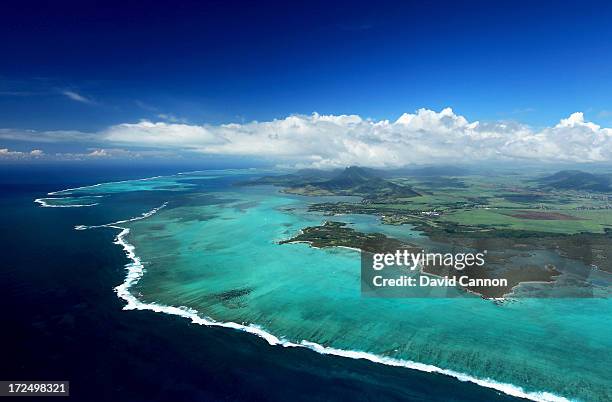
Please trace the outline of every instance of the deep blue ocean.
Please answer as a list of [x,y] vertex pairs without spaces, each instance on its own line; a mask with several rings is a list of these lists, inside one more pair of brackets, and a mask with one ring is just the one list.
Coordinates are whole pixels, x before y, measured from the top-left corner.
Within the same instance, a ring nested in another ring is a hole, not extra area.
[[182,318],[145,311],[122,311],[123,302],[112,290],[124,279],[126,258],[122,249],[113,244],[114,230],[75,231],[73,226],[83,222],[83,213],[89,221],[110,222],[121,215],[142,213],[141,209],[115,211],[110,208],[40,208],[32,201],[52,191],[110,181],[147,177],[204,168],[200,166],[123,166],[107,167],[68,164],[30,166],[0,165],[0,243],[2,247],[2,262],[0,270],[0,292],[3,307],[2,354],[0,361],[0,380],[70,380],[71,401],[285,401],[289,400],[320,401],[508,401],[516,399],[492,390],[445,376],[316,353],[308,349],[274,347],[257,337],[230,329],[194,325]]

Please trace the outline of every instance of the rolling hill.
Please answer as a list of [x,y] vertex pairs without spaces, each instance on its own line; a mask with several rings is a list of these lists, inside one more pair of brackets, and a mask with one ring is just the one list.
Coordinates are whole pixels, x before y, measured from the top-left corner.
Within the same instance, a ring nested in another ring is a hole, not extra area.
[[571,190],[579,190],[603,192],[607,192],[612,191],[611,183],[611,179],[609,176],[601,174],[594,174],[578,170],[564,170],[542,178],[537,181],[544,187],[549,188]]

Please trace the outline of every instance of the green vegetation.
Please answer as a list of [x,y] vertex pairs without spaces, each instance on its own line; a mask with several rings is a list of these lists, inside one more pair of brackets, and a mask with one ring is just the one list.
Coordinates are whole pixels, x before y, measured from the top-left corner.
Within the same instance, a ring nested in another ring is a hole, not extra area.
[[[551,282],[561,273],[552,266],[523,265],[517,266],[496,263],[494,257],[488,266],[472,266],[464,271],[459,271],[451,267],[443,265],[441,261],[437,264],[429,264],[421,266],[421,272],[430,275],[453,277],[465,276],[471,279],[498,279],[503,278],[507,280],[507,286],[466,286],[465,290],[480,295],[485,298],[495,298],[502,297],[511,292],[513,288],[523,282],[534,281]],[[415,245],[400,241],[380,233],[363,233],[347,227],[347,223],[327,221],[323,225],[305,228],[297,235],[290,239],[280,241],[279,244],[296,243],[307,243],[314,247],[320,248],[331,247],[345,247],[355,249],[374,254],[379,253],[389,253],[393,254],[398,250],[406,250],[412,254],[419,254],[422,250]]]
[[595,174],[585,172],[577,170],[564,170],[543,178],[538,181],[546,187],[560,189],[564,189],[581,190],[603,192],[611,191],[611,179],[609,175]]
[[[394,225],[410,224],[432,240],[443,244],[492,250],[508,256],[528,250],[552,250],[562,256],[579,260],[586,264],[612,273],[612,195],[600,191],[607,175],[568,171],[546,176],[540,172],[521,174],[476,175],[472,172],[461,176],[433,176],[436,172],[413,170],[380,171],[353,167],[340,171],[327,172],[312,170],[298,174],[263,178],[268,184],[274,182],[285,187],[284,191],[304,195],[360,195],[363,199],[359,202],[314,203],[309,208],[329,216],[339,214],[365,214],[379,216],[383,223]],[[338,227],[333,240],[321,246],[343,245],[351,248],[360,242],[351,229]],[[316,244],[306,236],[312,233],[305,232],[300,239]],[[453,172],[451,168],[444,168],[443,172]]]
[[504,230],[504,236],[508,236],[515,230],[517,237],[525,237],[525,231],[568,235],[586,232],[600,234],[612,229],[612,196],[598,192],[567,190],[544,190],[540,187],[532,185],[532,176],[503,176],[489,177],[472,175],[463,177],[454,177],[452,186],[446,187],[437,185],[444,180],[433,181],[429,178],[415,177],[393,178],[393,182],[412,189],[420,195],[412,197],[377,198],[375,194],[370,194],[365,203],[338,203],[314,204],[310,209],[330,213],[361,213],[379,215],[386,224],[414,224],[426,231],[437,228],[455,232],[457,227],[468,232]]
[[334,195],[345,196],[359,196],[365,199],[392,200],[392,199],[413,197],[419,194],[410,188],[383,178],[377,171],[353,166],[340,171],[326,172],[312,169],[299,171],[294,174],[278,176],[267,176],[245,184],[271,184],[284,186],[287,193],[310,196]]
[[379,233],[361,233],[351,228],[347,227],[346,223],[329,221],[320,226],[304,228],[301,233],[290,239],[278,242],[281,244],[303,242],[307,243],[314,247],[320,248],[329,247],[343,247],[352,248],[375,253],[382,252],[392,252],[398,249],[409,248],[410,246],[403,243],[396,239],[391,238]]

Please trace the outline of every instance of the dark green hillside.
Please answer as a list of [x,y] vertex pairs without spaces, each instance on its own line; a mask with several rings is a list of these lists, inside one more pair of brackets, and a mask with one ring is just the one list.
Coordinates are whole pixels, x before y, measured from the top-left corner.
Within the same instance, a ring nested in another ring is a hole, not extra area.
[[354,166],[341,170],[328,171],[313,169],[304,169],[291,174],[275,176],[268,176],[241,184],[246,185],[271,184],[286,187],[286,192],[303,195],[335,195],[360,196],[367,200],[378,199],[401,198],[414,197],[420,195],[409,187],[396,184],[382,178],[384,171]]
[[603,192],[612,191],[610,184],[611,181],[608,175],[594,174],[577,170],[564,170],[543,178],[539,179],[539,181],[542,186],[556,189],[575,190],[582,190]]

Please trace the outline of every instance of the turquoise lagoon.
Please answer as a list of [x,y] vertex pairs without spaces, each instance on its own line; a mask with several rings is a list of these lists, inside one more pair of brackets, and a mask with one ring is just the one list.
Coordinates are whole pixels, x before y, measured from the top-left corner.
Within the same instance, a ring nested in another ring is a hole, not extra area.
[[[286,345],[306,345],[316,350],[431,371],[440,371],[512,394],[536,400],[612,401],[612,301],[606,298],[574,299],[520,299],[500,304],[474,297],[445,299],[387,299],[362,297],[360,293],[360,257],[357,251],[346,249],[314,249],[305,244],[278,245],[278,241],[292,236],[304,227],[321,224],[327,218],[307,211],[307,204],[320,200],[281,194],[275,187],[236,187],[233,182],[253,175],[253,171],[211,171],[112,183],[57,192],[52,197],[77,197],[98,196],[95,208],[104,208],[105,203],[130,203],[137,210],[139,200],[145,199],[140,212],[145,214],[153,203],[165,207],[133,220],[112,225],[121,235],[119,240],[138,264],[128,264],[132,276],[124,286],[142,307],[148,305],[175,314],[177,309],[163,309],[158,306],[172,306],[211,321],[236,323],[239,328],[258,328],[259,334],[271,334]],[[373,217],[346,215],[340,218],[360,230],[382,232],[394,237],[423,239],[423,235],[408,227],[386,226]],[[107,222],[87,222],[93,227]]]

